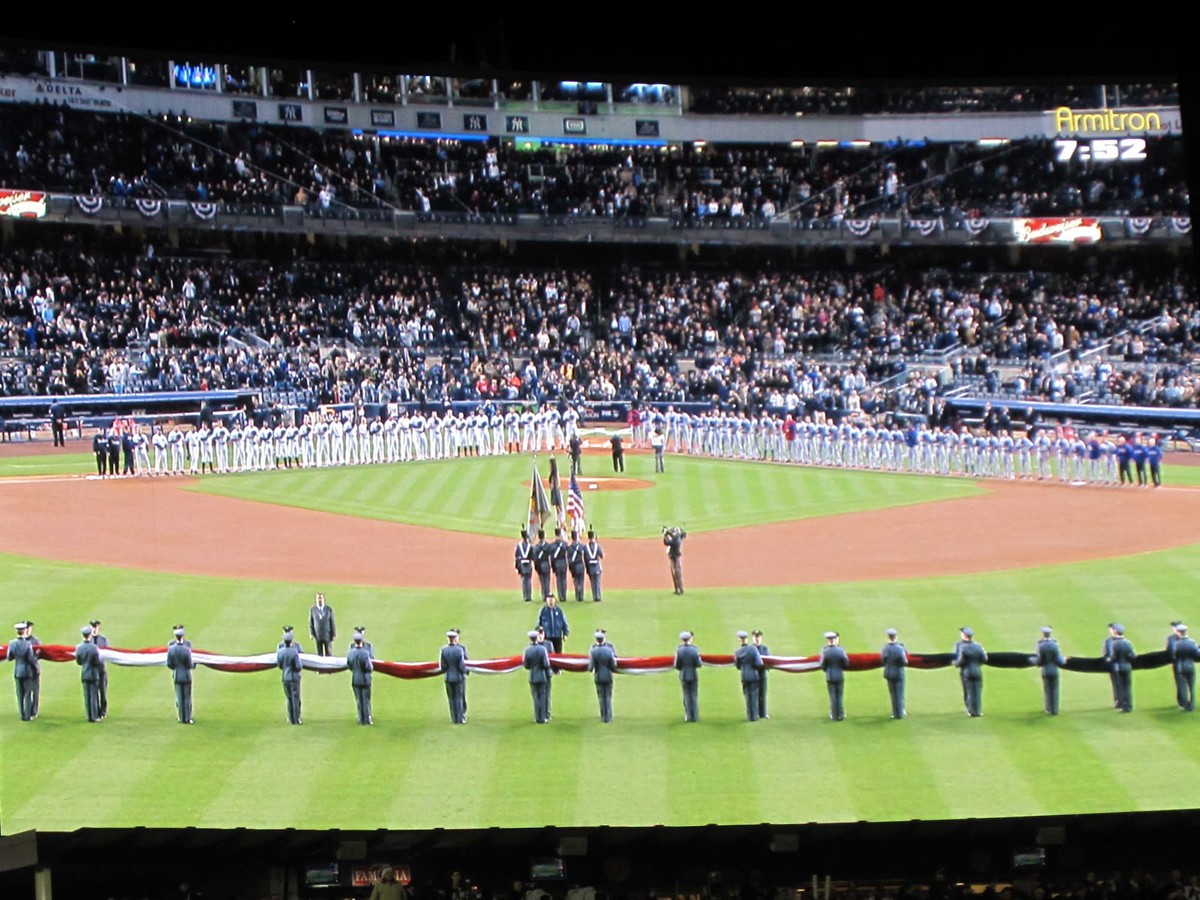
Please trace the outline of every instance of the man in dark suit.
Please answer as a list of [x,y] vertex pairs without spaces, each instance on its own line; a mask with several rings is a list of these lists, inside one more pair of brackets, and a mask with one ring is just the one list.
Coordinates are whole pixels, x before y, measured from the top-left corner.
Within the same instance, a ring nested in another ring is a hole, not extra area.
[[52,429],[52,441],[54,447],[65,447],[65,422],[67,414],[66,408],[56,399],[51,405],[49,410]]
[[552,567],[551,546],[546,540],[544,530],[539,529],[537,542],[534,546],[534,566],[539,578],[541,590],[541,596],[544,597],[552,593],[551,578]]
[[757,721],[759,717],[759,691],[760,673],[763,667],[762,660],[756,647],[749,643],[749,634],[743,630],[739,630],[736,635],[740,642],[734,653],[734,662],[739,671],[748,721]]
[[594,631],[595,643],[591,649],[589,657],[588,670],[593,673],[599,704],[601,722],[607,723],[612,721],[612,705],[613,675],[619,670],[614,648],[606,640],[606,632],[602,629]]
[[439,665],[439,671],[444,677],[451,719],[453,724],[466,724],[467,720],[465,685],[469,673],[466,667],[467,653],[466,648],[459,643],[460,635],[457,629],[451,629],[446,632],[448,643],[441,649]]
[[906,671],[908,660],[905,645],[899,642],[896,629],[890,628],[886,630],[887,642],[881,650],[881,658],[883,666],[883,674],[888,686],[891,708],[891,719],[903,719],[906,714]]
[[1131,680],[1132,664],[1137,655],[1130,641],[1126,639],[1123,625],[1115,624],[1111,626],[1113,637],[1106,660],[1115,679],[1117,692],[1117,708],[1122,712],[1127,713],[1132,711],[1132,689]]
[[1172,648],[1173,667],[1177,683],[1182,683],[1181,709],[1190,712],[1195,710],[1195,698],[1196,663],[1200,658],[1200,648],[1195,640],[1188,637],[1188,626],[1179,622],[1176,626],[1177,639]]
[[982,667],[987,661],[987,654],[983,647],[974,640],[973,629],[964,626],[960,631],[961,637],[954,659],[954,665],[960,669],[960,676],[963,683],[965,701],[968,715],[972,717],[981,717],[982,687]]
[[373,665],[371,656],[364,646],[364,633],[356,630],[353,635],[353,643],[346,656],[347,667],[351,673],[353,694],[355,698],[357,721],[359,725],[372,725],[371,692]]
[[277,651],[277,664],[282,673],[282,685],[286,700],[288,723],[294,725],[302,725],[301,712],[301,693],[300,684],[302,671],[301,650],[294,640],[294,629],[290,626],[285,626],[282,641]]
[[623,473],[625,469],[624,464],[624,454],[621,435],[617,434],[613,434],[610,438],[610,442],[612,450],[613,471]]
[[192,691],[193,671],[196,665],[193,658],[191,645],[185,638],[185,628],[178,624],[173,630],[174,641],[168,648],[166,665],[172,671],[179,723],[187,725],[194,724],[192,709]]
[[16,636],[8,645],[7,658],[14,663],[14,677],[20,717],[22,721],[31,721],[33,717],[33,687],[34,673],[37,668],[37,659],[33,646],[24,636],[26,623],[19,622],[14,625]]
[[825,674],[830,704],[830,718],[835,721],[840,721],[845,719],[843,696],[844,690],[844,673],[849,667],[849,658],[844,649],[839,646],[840,635],[832,630],[824,634],[827,643],[821,654],[821,667]]
[[703,666],[700,651],[692,643],[693,636],[690,631],[680,632],[681,643],[677,648],[673,667],[678,671],[683,695],[684,722],[698,722],[698,669]]
[[581,460],[582,454],[582,444],[581,440],[577,434],[573,434],[568,443],[571,465],[571,474],[576,476],[582,474]]
[[535,723],[543,724],[549,721],[549,702],[548,695],[550,680],[552,673],[549,657],[544,644],[538,643],[539,633],[535,630],[527,633],[531,644],[524,650],[523,663],[524,667],[529,673],[529,681],[533,703]]
[[514,568],[520,578],[522,598],[525,602],[531,602],[532,596],[532,577],[534,569],[535,555],[535,547],[530,543],[527,529],[522,528],[521,533],[521,538],[514,551]]
[[552,646],[555,653],[562,654],[564,639],[569,636],[569,627],[562,608],[557,605],[556,597],[552,594],[545,596],[544,606],[540,610],[537,626],[544,632],[546,638]]
[[100,722],[99,697],[100,659],[99,651],[92,642],[92,626],[84,626],[81,630],[83,641],[76,647],[75,654],[77,665],[81,667],[81,677],[86,715],[89,722]]
[[[759,718],[766,719],[770,718],[767,712],[767,676],[768,670],[764,659],[763,667],[759,673],[758,702],[758,712]],[[751,632],[752,642],[761,659],[771,654],[769,648],[763,641],[763,631],[755,629]]]
[[1060,682],[1059,671],[1066,661],[1056,640],[1052,638],[1052,628],[1044,625],[1041,630],[1041,637],[1036,646],[1036,660],[1043,680],[1044,712],[1050,715],[1057,715],[1059,711]]
[[584,551],[587,573],[590,582],[593,602],[600,602],[602,598],[602,562],[604,555],[603,550],[598,542],[594,530],[588,530],[588,542],[585,546]]
[[[100,654],[100,669],[101,675],[99,685],[99,693],[100,715],[102,719],[107,717],[107,699],[108,677],[106,660]],[[101,622],[93,619],[90,623],[93,630],[92,640],[99,651],[108,647],[109,643],[106,637],[100,633],[101,629]]]
[[326,604],[325,597],[322,592],[316,592],[314,604],[311,608],[309,617],[310,633],[316,644],[316,653],[320,656],[332,656],[331,647],[332,643],[336,638],[336,626],[333,608]]
[[550,544],[551,560],[554,572],[558,602],[565,603],[568,580],[569,556],[569,546],[562,536],[561,528],[556,527],[554,531],[554,539]]

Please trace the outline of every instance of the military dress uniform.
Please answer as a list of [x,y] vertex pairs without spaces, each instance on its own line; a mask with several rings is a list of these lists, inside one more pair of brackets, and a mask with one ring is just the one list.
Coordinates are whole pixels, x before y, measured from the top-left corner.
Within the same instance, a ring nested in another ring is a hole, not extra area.
[[903,719],[906,714],[906,672],[908,661],[905,645],[896,640],[897,634],[896,629],[887,629],[888,643],[881,649],[881,658],[883,666],[883,675],[888,687],[891,709],[891,719]]
[[294,641],[294,634],[290,628],[284,631],[283,641],[277,651],[277,665],[280,669],[283,691],[285,695],[288,723],[294,725],[302,724],[301,713],[301,690],[300,686],[302,670],[301,649]]
[[835,721],[844,720],[844,671],[849,668],[849,659],[845,650],[836,644],[839,635],[835,632],[827,632],[825,636],[828,643],[821,651],[821,667],[825,674],[830,705],[830,718]]
[[[102,719],[107,717],[108,705],[108,675],[107,664],[102,653],[100,659],[100,670],[99,693],[100,715]],[[101,621],[94,620],[90,623],[93,629],[93,642],[99,651],[105,649],[109,646],[108,638],[100,633]]]
[[85,626],[80,630],[84,640],[76,647],[75,654],[76,664],[81,667],[81,674],[85,711],[89,722],[100,722],[99,693],[100,665],[99,651],[91,640],[92,630],[90,626]]
[[1179,636],[1172,649],[1172,663],[1177,682],[1182,684],[1181,705],[1182,710],[1194,712],[1195,700],[1196,663],[1200,658],[1200,648],[1195,640],[1189,637],[1186,626],[1181,625]]
[[529,680],[534,712],[534,719],[537,724],[543,724],[549,721],[550,716],[549,705],[549,690],[552,673],[549,657],[545,645],[537,642],[538,634],[535,630],[527,633],[531,643],[525,649],[523,657],[524,668],[529,672]]
[[[1176,693],[1176,702],[1181,709],[1185,708],[1187,690],[1185,680],[1178,669],[1172,664]],[[1171,660],[1175,661],[1175,646],[1181,636],[1181,630],[1182,623],[1174,620],[1171,624],[1172,630],[1167,638],[1166,645],[1168,656]],[[1186,633],[1186,626],[1183,626],[1183,632]]]
[[692,636],[690,632],[682,632],[679,639],[684,642],[677,647],[674,663],[674,668],[678,671],[683,695],[684,722],[698,722],[698,669],[702,667],[701,653],[691,642]]
[[[758,704],[758,718],[769,719],[767,703],[767,678],[768,670],[765,663],[759,673]],[[755,630],[751,632],[754,645],[760,655],[763,659],[771,654],[768,647],[762,640],[762,631]]]
[[522,529],[521,540],[516,546],[514,553],[514,567],[520,579],[522,598],[524,602],[532,602],[532,577],[534,569],[535,555],[535,547],[529,542],[527,532]]
[[354,644],[347,652],[346,663],[351,675],[352,687],[355,699],[357,724],[362,725],[372,725],[371,691],[373,666],[371,655],[363,644],[363,634],[357,631],[354,636]]
[[450,642],[441,649],[439,664],[440,670],[444,677],[451,720],[453,724],[465,724],[467,720],[465,685],[469,673],[466,667],[467,653],[466,648],[458,642],[459,634],[455,629],[445,633]]
[[176,699],[178,719],[180,724],[193,724],[192,703],[192,691],[193,671],[195,667],[191,646],[184,638],[184,628],[175,628],[173,633],[176,640],[168,649],[166,663],[172,672]]
[[1042,633],[1043,637],[1038,641],[1036,648],[1036,660],[1041,674],[1043,685],[1044,711],[1050,715],[1057,715],[1059,711],[1060,679],[1059,670],[1066,662],[1057,641],[1051,637],[1051,629],[1043,626]]
[[964,640],[960,642],[954,660],[955,666],[959,667],[964,690],[965,703],[968,715],[972,717],[982,717],[981,703],[982,699],[982,665],[987,662],[987,654],[983,647],[973,640],[973,632],[969,627],[961,630]]
[[760,716],[760,682],[763,665],[758,649],[754,645],[746,643],[749,635],[744,631],[740,631],[736,634],[742,644],[735,650],[734,659],[735,665],[739,671],[747,717],[747,721],[757,721]]
[[14,665],[14,679],[20,719],[24,721],[31,721],[33,717],[33,683],[37,660],[33,646],[23,635],[25,623],[21,622],[14,625],[17,635],[8,646],[7,657]]
[[565,603],[568,583],[569,553],[568,544],[562,539],[560,529],[555,529],[555,539],[549,544],[551,560],[555,578],[556,594],[559,603]]
[[602,547],[595,538],[594,532],[589,531],[588,542],[585,546],[584,551],[587,573],[591,588],[592,600],[599,603],[602,599],[602,562],[604,555]]
[[1113,636],[1106,659],[1115,682],[1117,694],[1117,709],[1127,713],[1132,711],[1132,687],[1131,680],[1132,664],[1137,655],[1130,641],[1125,638],[1123,626],[1113,625]]
[[590,649],[588,669],[593,675],[598,699],[600,719],[604,724],[612,721],[612,696],[614,676],[618,669],[616,654],[614,648],[606,642],[606,634],[602,631],[595,631],[596,644]]
[[551,550],[551,545],[546,542],[544,532],[539,530],[538,536],[539,540],[534,546],[534,566],[538,575],[541,589],[540,597],[544,597],[552,593],[551,580],[552,565]]
[[576,601],[581,603],[584,599],[584,594],[586,570],[586,557],[583,544],[578,540],[577,533],[568,546],[568,563],[571,575]]

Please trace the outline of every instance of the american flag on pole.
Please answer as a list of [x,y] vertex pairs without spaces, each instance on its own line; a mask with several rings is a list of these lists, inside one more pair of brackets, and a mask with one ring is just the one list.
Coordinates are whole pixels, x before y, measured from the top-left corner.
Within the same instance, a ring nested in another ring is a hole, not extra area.
[[578,535],[584,534],[585,528],[585,515],[583,499],[576,477],[573,473],[570,479],[566,509],[567,516],[571,532]]

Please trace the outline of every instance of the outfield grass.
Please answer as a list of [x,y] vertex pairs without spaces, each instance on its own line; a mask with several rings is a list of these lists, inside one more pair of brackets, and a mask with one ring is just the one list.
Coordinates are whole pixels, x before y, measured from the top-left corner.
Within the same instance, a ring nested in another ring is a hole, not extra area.
[[[1165,669],[1134,674],[1135,714],[1116,715],[1104,675],[1063,674],[1063,716],[1044,717],[1037,671],[986,671],[983,720],[965,717],[954,671],[911,672],[907,720],[889,721],[886,689],[878,672],[850,673],[846,690],[847,722],[831,723],[820,674],[770,675],[771,721],[746,724],[735,670],[702,672],[700,724],[683,725],[678,682],[672,674],[618,678],[611,725],[599,724],[589,677],[565,673],[555,680],[553,723],[536,727],[524,674],[470,678],[470,726],[452,727],[440,681],[407,682],[376,676],[373,729],[357,727],[348,676],[304,675],[304,726],[288,727],[278,674],[196,673],[194,729],[177,726],[168,671],[110,667],[110,719],[97,725],[85,722],[76,666],[46,663],[43,668],[42,715],[34,724],[17,722],[14,699],[0,703],[0,827],[5,832],[111,826],[485,827],[736,823],[929,819],[1076,813],[1191,807],[1195,799],[1179,786],[1200,783],[1200,719],[1175,710],[1171,674]],[[737,628],[762,627],[775,653],[816,653],[826,628],[838,629],[849,651],[878,648],[885,627],[896,626],[912,651],[949,651],[961,625],[970,624],[988,650],[1032,649],[1041,624],[1053,624],[1067,654],[1098,655],[1107,621],[1122,620],[1138,650],[1159,649],[1171,618],[1195,618],[1200,546],[1096,562],[955,578],[694,593],[666,600],[659,592],[607,592],[604,604],[568,604],[572,652],[585,649],[591,629],[602,625],[623,655],[671,653],[681,628],[691,628],[705,652],[730,652]],[[272,650],[284,622],[303,626],[313,587],[200,578],[71,565],[0,555],[0,623],[33,616],[44,643],[75,643],[81,623],[100,617],[114,647],[162,646],[176,621],[185,621],[195,647],[237,654]],[[365,624],[380,659],[435,659],[446,626],[460,626],[473,659],[519,653],[537,608],[510,601],[507,593],[421,592],[322,585],[338,615],[341,649],[353,624]],[[102,785],[103,802],[79,803],[82,785]]]
[[[666,474],[655,474],[651,455],[627,456],[625,476],[653,483],[652,489],[583,491],[588,519],[604,536],[636,538],[657,537],[661,524],[680,524],[695,532],[945,500],[976,494],[982,490],[971,481],[670,456]],[[194,483],[195,490],[241,498],[358,516],[510,537],[527,517],[533,463],[529,455],[358,467],[272,471],[203,479]],[[606,459],[589,457],[585,461],[585,474],[613,475]],[[548,459],[538,457],[543,478],[548,474]],[[559,457],[565,471],[569,471],[567,459]]]

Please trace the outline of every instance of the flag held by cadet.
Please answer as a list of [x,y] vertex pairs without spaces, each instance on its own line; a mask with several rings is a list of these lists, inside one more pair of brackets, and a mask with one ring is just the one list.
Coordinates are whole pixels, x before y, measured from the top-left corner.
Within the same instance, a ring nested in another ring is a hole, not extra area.
[[560,481],[556,457],[552,456],[550,462],[550,493],[549,500],[554,509],[556,525],[561,528],[565,523],[564,507],[560,485]]
[[585,531],[585,515],[583,498],[575,475],[573,473],[570,479],[566,511],[571,531],[575,535],[582,535]]
[[535,461],[533,469],[529,514],[529,525],[531,536],[535,534],[537,530],[542,528],[547,520],[553,516],[551,506],[547,497]]

